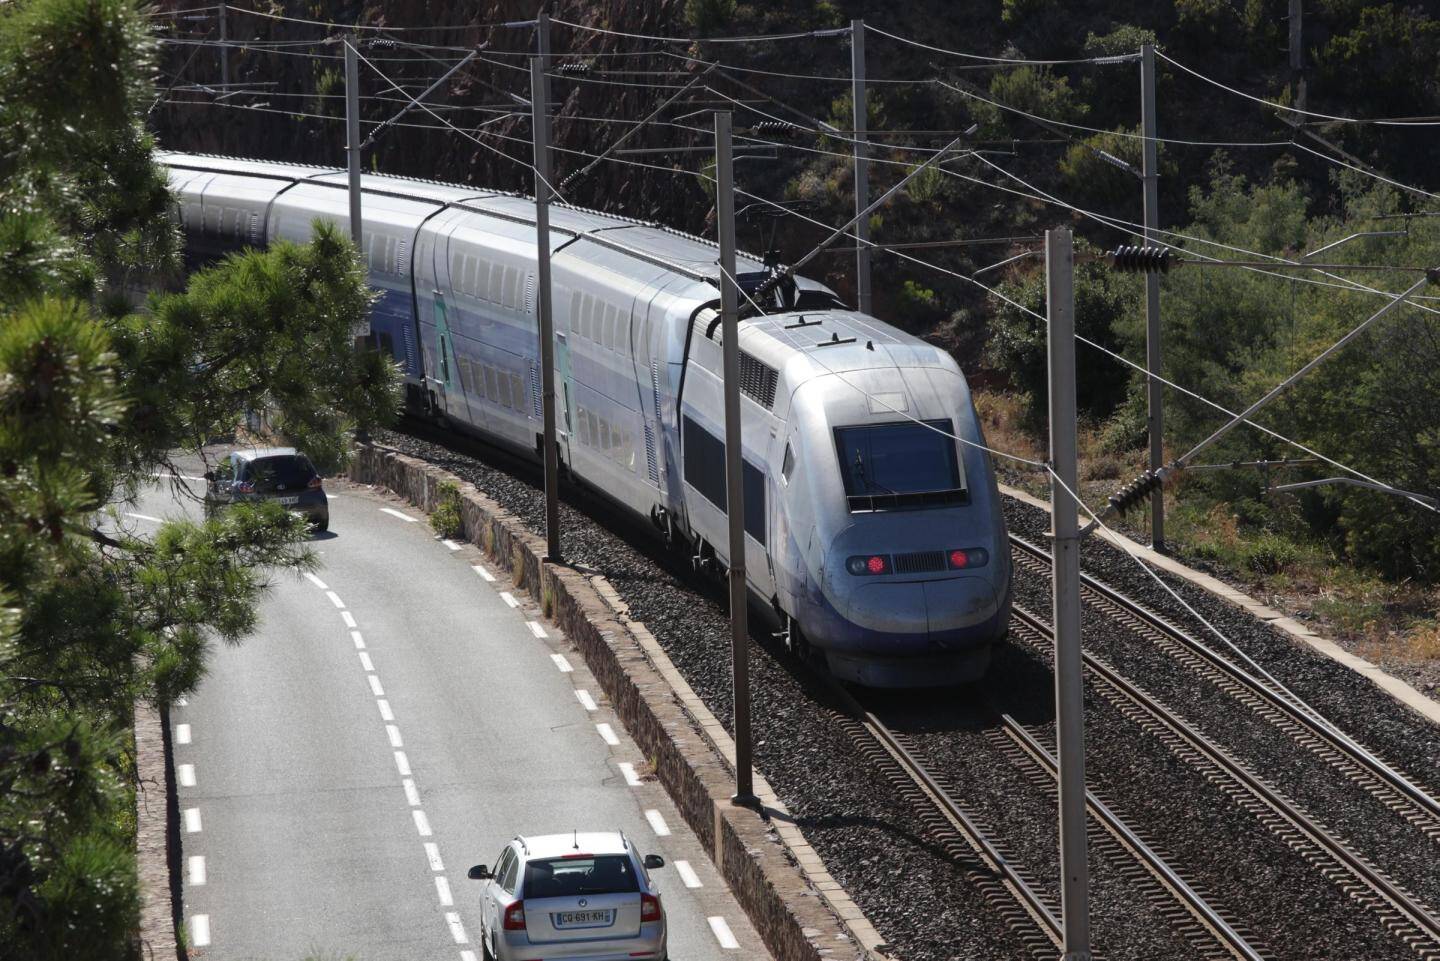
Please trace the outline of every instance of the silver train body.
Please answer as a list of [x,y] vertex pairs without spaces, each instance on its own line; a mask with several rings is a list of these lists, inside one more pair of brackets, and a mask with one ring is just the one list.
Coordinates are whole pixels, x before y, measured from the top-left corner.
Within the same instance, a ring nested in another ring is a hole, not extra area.
[[[800,280],[787,308],[741,321],[746,569],[753,602],[794,643],[822,653],[835,676],[869,686],[928,686],[975,679],[987,668],[991,647],[1007,630],[1011,592],[1009,550],[992,466],[985,452],[946,435],[984,443],[965,379],[949,354],[867,315],[848,310],[823,285]],[[717,249],[706,240],[607,214],[554,206],[551,219],[559,457],[567,472],[688,547],[701,566],[728,566]],[[460,430],[534,457],[540,451],[541,397],[536,313],[534,205],[524,196],[395,177],[364,177],[364,252],[379,299],[364,335],[401,365],[411,402]],[[167,152],[158,159],[168,167],[190,253],[203,257],[282,239],[305,242],[317,217],[349,229],[344,171]],[[765,265],[742,255],[741,281],[753,287]]]

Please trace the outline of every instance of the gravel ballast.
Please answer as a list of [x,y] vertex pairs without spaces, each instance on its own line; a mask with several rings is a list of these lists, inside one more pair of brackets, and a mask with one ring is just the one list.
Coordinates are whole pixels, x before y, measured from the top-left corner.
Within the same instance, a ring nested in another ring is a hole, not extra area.
[[[751,645],[756,762],[831,870],[902,959],[1021,958],[1026,953],[960,871],[928,843],[913,812],[889,799],[880,781],[834,724],[812,679],[772,642]],[[1255,886],[1296,895],[1283,918],[1280,897],[1253,919],[1249,898],[1237,914],[1281,957],[1406,957],[1342,895],[1197,775],[1189,775],[1157,744],[1148,744],[1122,716],[1092,704],[1092,782],[1116,800],[1134,795],[1135,817],[1213,891],[1229,894]],[[728,620],[718,600],[651,539],[601,501],[571,492],[561,514],[566,562],[604,574],[727,729],[731,713]],[[1182,585],[1181,594],[1271,671],[1357,737],[1425,783],[1438,781],[1435,731],[1357,676],[1306,651],[1199,590]],[[915,721],[922,748],[966,799],[1004,829],[1004,842],[1053,895],[1057,882],[1053,801],[1008,764],[981,731],[950,723],[940,711],[929,722]],[[543,504],[533,471],[492,459],[485,448],[457,450],[404,434],[386,433],[376,440],[469,479],[537,532],[544,530]],[[1187,949],[1104,863],[1095,866],[1096,949],[1113,959],[1185,956]],[[1049,737],[1050,673],[1043,660],[1019,647],[1004,646],[982,694],[1003,696],[1007,709],[1043,737]],[[1130,560],[1102,543],[1086,544],[1086,570],[1178,622],[1191,626]],[[1012,529],[1041,544],[1048,517],[1019,502],[1006,502]],[[1016,578],[1027,605],[1048,619],[1048,583],[1023,584]],[[1334,919],[1333,953],[1317,953],[1312,938]],[[1138,655],[1129,659],[1162,676],[1168,666]],[[1346,816],[1361,824],[1368,815],[1359,801]],[[979,689],[960,688],[949,697],[981,699]],[[1402,833],[1387,841],[1396,852],[1406,843]],[[1176,844],[1170,836],[1182,821],[1188,829]],[[1430,849],[1412,845],[1416,865]],[[1194,699],[1176,706],[1191,715]]]

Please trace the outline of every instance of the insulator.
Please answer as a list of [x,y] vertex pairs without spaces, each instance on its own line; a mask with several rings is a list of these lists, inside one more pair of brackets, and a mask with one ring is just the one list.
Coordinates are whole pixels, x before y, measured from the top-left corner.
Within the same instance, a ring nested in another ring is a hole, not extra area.
[[1112,508],[1118,515],[1123,515],[1136,506],[1163,483],[1163,477],[1158,473],[1147,470],[1122,487],[1107,500]]
[[367,41],[367,46],[371,49],[396,49],[399,45],[394,39],[386,38],[372,38]]
[[1176,262],[1173,257],[1173,252],[1170,248],[1151,246],[1120,246],[1107,256],[1114,270],[1127,273],[1167,273]]
[[753,132],[786,135],[794,134],[798,129],[795,125],[788,122],[775,120],[763,120],[753,124]]
[[563,74],[579,74],[588,73],[592,68],[591,64],[580,62],[573,62],[561,64],[556,67],[556,72]]

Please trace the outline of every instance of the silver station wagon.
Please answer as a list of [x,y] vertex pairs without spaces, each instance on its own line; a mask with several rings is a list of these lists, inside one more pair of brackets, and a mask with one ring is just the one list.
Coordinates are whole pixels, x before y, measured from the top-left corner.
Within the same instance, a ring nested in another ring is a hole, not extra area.
[[493,868],[482,864],[471,868],[468,877],[483,882],[481,943],[484,957],[505,961],[647,959],[662,961],[667,958],[667,933],[664,909],[647,871],[665,866],[662,856],[651,854],[642,859],[622,832],[573,833],[515,838],[503,849]]

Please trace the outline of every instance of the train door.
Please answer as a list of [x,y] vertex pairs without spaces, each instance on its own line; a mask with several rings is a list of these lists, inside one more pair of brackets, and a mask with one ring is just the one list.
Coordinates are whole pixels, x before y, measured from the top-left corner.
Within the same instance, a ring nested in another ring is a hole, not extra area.
[[427,379],[438,410],[446,415],[459,414],[464,408],[463,400],[454,389],[454,382],[458,374],[449,322],[449,309],[444,294],[438,289],[433,292],[433,321],[435,332],[434,369],[427,372]]
[[558,400],[556,432],[560,459],[567,465],[571,464],[570,442],[573,432],[574,419],[572,411],[574,389],[568,337],[566,333],[557,331],[555,335],[556,341],[556,351]]

